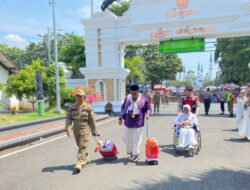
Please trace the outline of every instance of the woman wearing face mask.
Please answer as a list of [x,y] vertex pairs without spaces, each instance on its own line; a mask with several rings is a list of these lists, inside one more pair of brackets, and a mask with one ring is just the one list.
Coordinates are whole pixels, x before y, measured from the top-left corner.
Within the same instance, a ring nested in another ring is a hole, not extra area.
[[179,131],[179,141],[178,148],[184,148],[188,147],[189,149],[193,149],[196,144],[195,134],[195,130],[193,129],[197,128],[198,130],[198,121],[196,115],[191,112],[191,109],[189,105],[185,105],[183,108],[183,113],[180,114],[175,121],[175,125],[179,127],[178,129]]

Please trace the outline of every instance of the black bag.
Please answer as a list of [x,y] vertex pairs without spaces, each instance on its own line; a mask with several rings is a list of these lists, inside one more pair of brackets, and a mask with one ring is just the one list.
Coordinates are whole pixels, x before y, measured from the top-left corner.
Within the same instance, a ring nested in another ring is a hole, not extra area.
[[126,117],[126,113],[123,113],[122,118],[124,121]]

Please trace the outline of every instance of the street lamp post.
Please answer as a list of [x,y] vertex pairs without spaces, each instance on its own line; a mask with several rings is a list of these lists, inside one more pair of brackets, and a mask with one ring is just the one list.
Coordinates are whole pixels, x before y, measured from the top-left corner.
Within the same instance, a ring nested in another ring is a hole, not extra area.
[[[50,55],[51,49],[51,30],[48,26],[48,32],[47,36],[48,36],[47,42],[48,54],[48,66],[50,66],[51,62],[51,53]],[[42,38],[44,37],[40,34],[36,34],[37,36]],[[64,31],[61,29],[56,29],[59,31]]]
[[56,24],[55,7],[55,0],[49,0],[49,4],[52,5],[53,17],[53,23],[54,39],[54,46],[55,62],[55,66],[56,82],[56,108],[55,113],[62,113],[60,102],[60,96],[59,79],[58,65],[58,61],[57,44],[57,37]]
[[50,29],[48,26],[48,40],[47,44],[48,48],[48,66],[50,66],[51,62],[51,58],[50,53],[51,49],[50,46],[51,42],[50,35],[51,31],[50,33]]
[[94,4],[93,0],[91,0],[91,18],[93,16],[94,10]]

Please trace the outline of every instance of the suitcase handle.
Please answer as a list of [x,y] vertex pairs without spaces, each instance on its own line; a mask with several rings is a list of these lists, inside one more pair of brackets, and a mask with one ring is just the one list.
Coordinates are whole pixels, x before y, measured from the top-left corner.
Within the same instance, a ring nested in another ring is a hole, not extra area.
[[146,119],[146,134],[148,140],[149,128],[148,119]]
[[94,138],[96,142],[97,143],[98,143],[97,138],[98,136],[103,144],[104,149],[106,146],[106,141],[103,141],[100,134],[96,137],[95,135],[95,138]]

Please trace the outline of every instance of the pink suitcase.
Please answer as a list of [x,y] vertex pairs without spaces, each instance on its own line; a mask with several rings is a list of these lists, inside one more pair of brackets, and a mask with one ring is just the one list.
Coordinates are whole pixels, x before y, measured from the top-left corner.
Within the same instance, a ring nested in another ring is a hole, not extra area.
[[101,155],[102,155],[104,159],[114,160],[118,158],[118,153],[119,153],[117,148],[113,142],[109,140],[107,141],[103,141],[100,136],[99,136],[101,140],[97,142],[97,146],[98,145],[95,150],[96,153],[98,149]]

